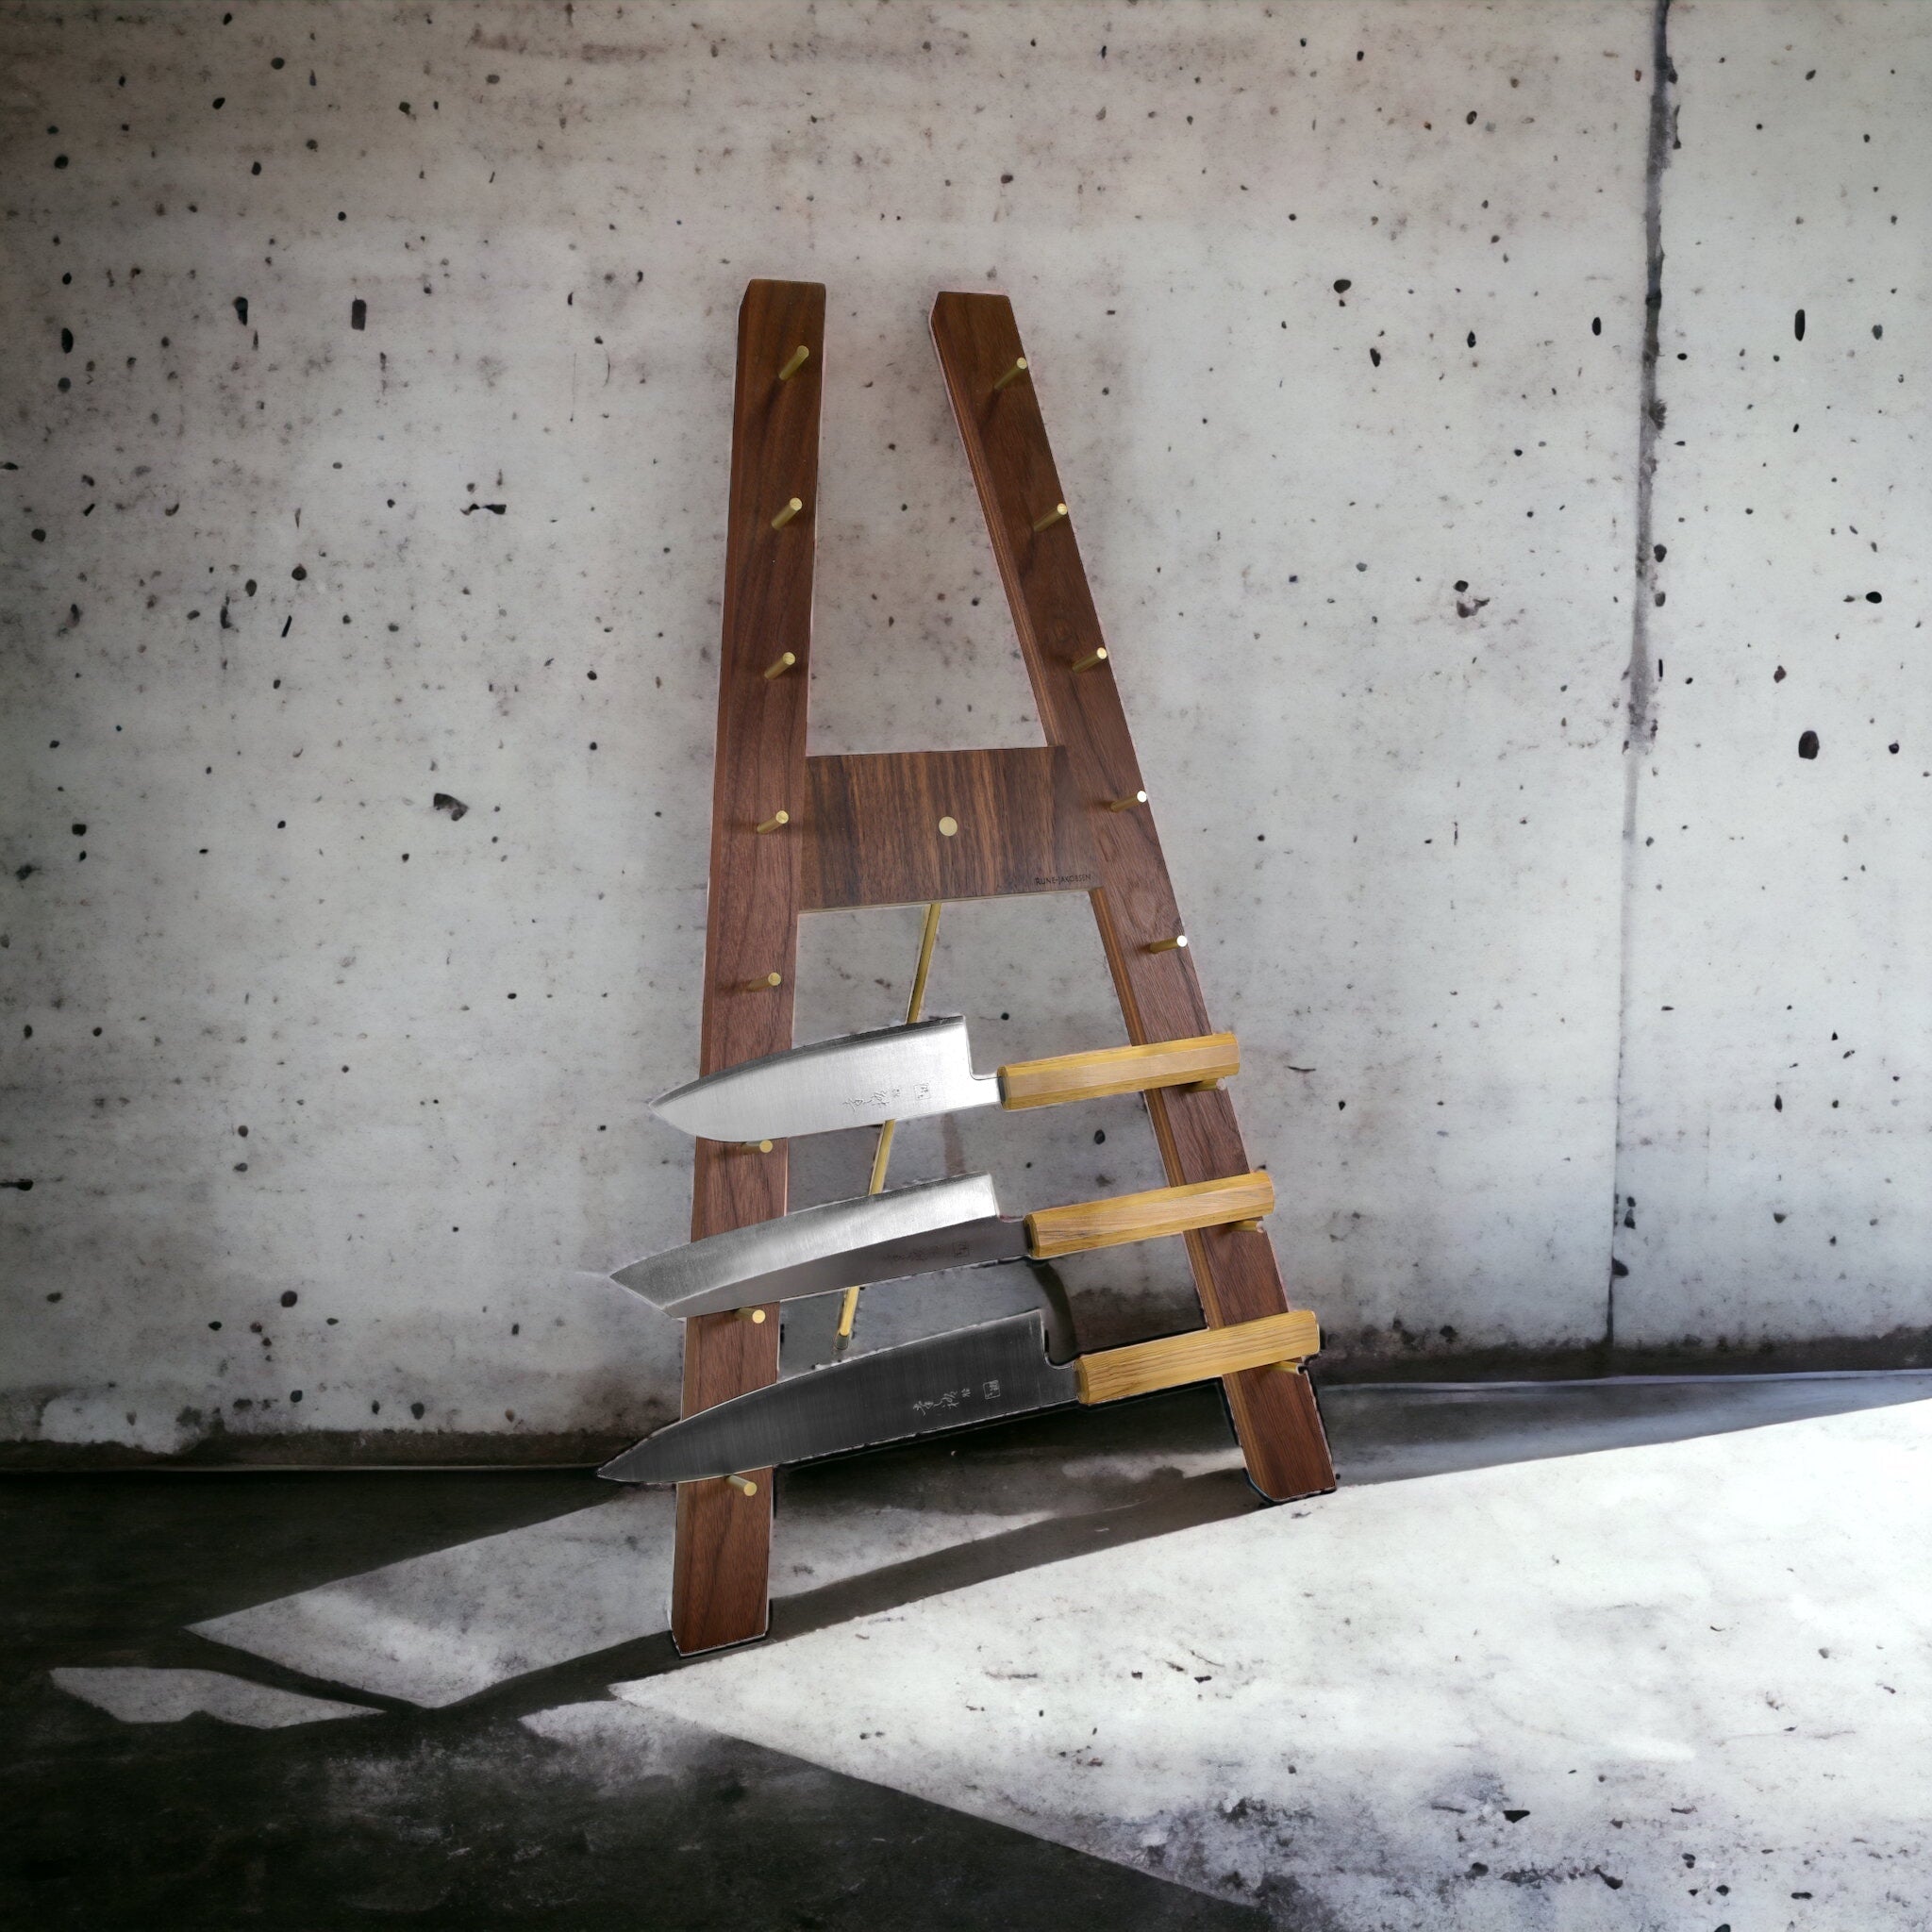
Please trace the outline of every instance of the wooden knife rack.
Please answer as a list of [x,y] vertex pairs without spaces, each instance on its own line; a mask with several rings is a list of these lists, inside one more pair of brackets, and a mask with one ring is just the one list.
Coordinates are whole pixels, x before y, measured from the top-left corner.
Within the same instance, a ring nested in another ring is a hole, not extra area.
[[[791,1047],[798,917],[810,910],[1081,890],[1091,897],[1130,1042],[1141,1043],[1211,1033],[1179,913],[1009,301],[999,294],[941,293],[931,328],[1048,741],[1044,747],[809,758],[806,753],[825,295],[823,284],[752,280],[740,308],[700,1064],[703,1074]],[[759,1638],[767,1628],[773,1491],[770,1471],[679,1486],[671,1634],[686,1655]],[[1275,1501],[1329,1490],[1336,1480],[1313,1394],[1304,1374],[1267,1368],[1229,1376],[1224,1385],[1251,1482]],[[687,1322],[682,1399],[685,1415],[777,1379],[780,1326],[776,1307]],[[1268,1233],[1224,1225],[1185,1236],[1201,1307],[1209,1326],[1248,1321],[1290,1307]],[[696,1141],[692,1240],[786,1213],[788,1148]],[[1185,1087],[1144,1095],[1170,1184],[1243,1174],[1250,1168],[1228,1091]]]

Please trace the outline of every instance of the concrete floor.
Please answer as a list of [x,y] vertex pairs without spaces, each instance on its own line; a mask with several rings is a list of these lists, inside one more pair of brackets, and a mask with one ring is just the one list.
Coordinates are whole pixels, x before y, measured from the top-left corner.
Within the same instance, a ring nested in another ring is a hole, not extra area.
[[[662,1633],[663,1498],[611,1494],[581,1472],[17,1476],[2,1486],[8,1761],[0,1777],[0,1922],[42,1926],[786,1926],[1279,1925],[1334,1932],[1391,1926],[1932,1924],[1924,1832],[1892,1816],[1925,1796],[1899,1756],[1883,1800],[1859,1785],[1856,1762],[1924,1732],[1926,1441],[1932,1377],[1910,1374],[1692,1382],[1337,1389],[1324,1398],[1346,1487],[1319,1504],[1262,1511],[1241,1481],[1219,1407],[1199,1391],[795,1472],[784,1479],[772,1641],[717,1659],[682,1663]],[[1655,1872],[1575,1849],[1559,1802],[1512,1803],[1531,1733],[1575,1757],[1579,1723],[1601,1728],[1600,1762]],[[1692,1850],[1680,1801],[1729,1748],[1728,1671],[1757,1684],[1813,1730],[1819,1695],[1842,1716],[1797,1773],[1760,1766],[1704,1792]],[[1891,1648],[1883,1668],[1792,1690],[1786,1616],[1841,1642]],[[1125,1666],[1174,1647],[1179,1613],[1215,1661],[1183,1708]],[[1641,1662],[1648,1741],[1636,1747],[1587,1703],[1633,1680],[1629,1618],[1678,1663]],[[1491,1638],[1480,1647],[1434,1627],[1474,1607]],[[1683,1634],[1673,1564],[1702,1565]],[[1085,1737],[1124,1720],[1130,1728],[1085,1766]],[[1261,1577],[1266,1613],[1238,1615],[1242,1582]],[[1835,1843],[1793,1843],[1794,1806]],[[1569,1677],[1526,1699],[1530,1662]],[[1699,1653],[1705,1625],[1755,1632]],[[1232,1663],[1241,1694],[1204,1707]],[[1402,1807],[1416,1806],[1441,1843],[1410,1831]]]

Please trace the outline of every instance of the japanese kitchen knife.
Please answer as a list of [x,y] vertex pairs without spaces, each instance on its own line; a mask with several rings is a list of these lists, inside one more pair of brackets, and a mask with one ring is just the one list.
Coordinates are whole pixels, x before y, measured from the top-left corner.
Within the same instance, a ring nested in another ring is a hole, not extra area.
[[976,1174],[922,1183],[865,1197],[824,1204],[724,1232],[634,1262],[614,1272],[614,1278],[670,1316],[687,1318],[945,1270],[1029,1258],[1043,1259],[1265,1216],[1275,1202],[1271,1177],[1259,1172],[1040,1210],[1023,1217],[1002,1217],[991,1179]]
[[753,1141],[908,1120],[994,1105],[1015,1109],[1165,1087],[1210,1083],[1240,1072],[1237,1038],[1226,1033],[1143,1045],[1104,1049],[1003,1066],[991,1076],[974,1074],[965,1020],[954,1017],[932,1019],[810,1043],[704,1076],[659,1097],[652,1106],[660,1117],[692,1136],[725,1141]]
[[913,1341],[818,1369],[732,1398],[662,1428],[601,1468],[599,1474],[614,1481],[670,1484],[799,1462],[1075,1403],[1093,1405],[1257,1368],[1296,1366],[1320,1349],[1319,1326],[1312,1312],[1292,1311],[1089,1355],[1060,1365],[1049,1359],[1042,1316],[1032,1312]]

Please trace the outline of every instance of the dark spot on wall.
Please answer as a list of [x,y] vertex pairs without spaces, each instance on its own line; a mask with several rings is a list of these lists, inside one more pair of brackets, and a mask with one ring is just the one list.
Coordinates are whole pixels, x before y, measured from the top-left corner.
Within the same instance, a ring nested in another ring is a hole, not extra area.
[[464,802],[446,792],[440,791],[434,794],[432,801],[432,808],[447,812],[452,821],[458,821],[471,809]]
[[33,1179],[28,1178],[21,1178],[0,1184],[0,1186],[10,1187],[24,1192],[31,1191],[34,1185]]
[[1601,317],[1593,317],[1591,323],[1591,332],[1593,336],[1601,336],[1602,330]]
[[1780,665],[1775,668],[1774,675],[1774,682],[1781,682],[1786,678],[1787,673],[1784,666]]
[[410,1412],[416,1419],[422,1419],[425,1412],[425,1405],[419,1401],[410,1405]]
[[1341,293],[1346,292],[1352,286],[1351,278],[1342,277],[1338,279],[1332,284],[1336,292]]
[[1627,1276],[1629,1273],[1628,1267],[1620,1260],[1613,1257],[1611,1261],[1611,1277],[1620,1279]]
[[1815,759],[1819,754],[1820,744],[1817,733],[1811,730],[1807,730],[1801,735],[1798,745],[1798,754],[1802,759]]
[[296,1306],[298,1301],[297,1291],[291,1290],[286,1290],[280,1294],[279,1305],[285,1308]]
[[246,326],[249,314],[249,302],[245,296],[235,297],[233,305],[240,323]]
[[1476,339],[1474,331],[1471,329],[1466,336],[1467,346],[1473,349],[1476,344]]
[[291,573],[292,580],[299,582],[306,580],[308,574],[305,566],[297,564]]
[[1882,592],[1872,591],[1865,593],[1865,602],[1876,604],[1883,602]]
[[61,346],[63,354],[72,354],[75,342],[75,339],[71,328],[63,327],[60,332]]
[[360,331],[366,328],[367,306],[365,299],[358,297],[352,300],[351,312],[351,325],[353,330]]
[[1806,311],[1801,308],[1795,311],[1793,326],[1794,338],[1799,341],[1804,341],[1806,330]]

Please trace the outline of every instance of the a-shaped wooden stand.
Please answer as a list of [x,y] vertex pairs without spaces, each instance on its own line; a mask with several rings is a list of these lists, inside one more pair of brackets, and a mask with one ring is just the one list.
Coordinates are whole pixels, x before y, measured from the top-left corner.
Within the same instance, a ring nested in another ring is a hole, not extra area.
[[[932,331],[1048,739],[1045,748],[808,758],[806,753],[824,302],[821,284],[752,281],[740,311],[700,1072],[706,1074],[791,1047],[797,918],[813,909],[1078,890],[1090,892],[1130,1042],[1142,1043],[1213,1032],[1198,984],[1009,301],[994,294],[941,293],[933,309]],[[672,1630],[685,1654],[758,1638],[767,1628],[772,1485],[768,1471],[679,1487]],[[1232,1375],[1224,1386],[1251,1481],[1267,1497],[1283,1500],[1330,1489],[1336,1478],[1306,1376],[1271,1368]],[[1266,1231],[1224,1225],[1185,1236],[1201,1306],[1210,1326],[1256,1319],[1290,1307]],[[686,1324],[684,1414],[776,1379],[779,1326],[776,1307]],[[787,1148],[697,1141],[692,1239],[784,1214],[787,1205]],[[1250,1168],[1228,1091],[1169,1088],[1144,1096],[1171,1184],[1244,1174]]]

